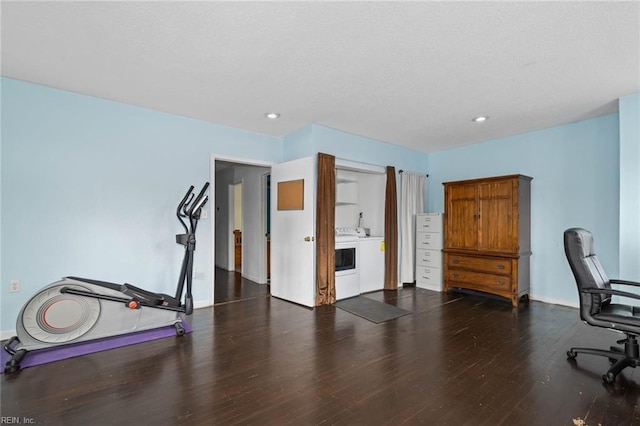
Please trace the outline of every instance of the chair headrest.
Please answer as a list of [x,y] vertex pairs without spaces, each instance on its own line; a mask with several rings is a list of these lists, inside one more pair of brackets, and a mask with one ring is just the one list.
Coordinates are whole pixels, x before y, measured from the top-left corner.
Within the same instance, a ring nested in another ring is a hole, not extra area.
[[569,246],[578,250],[579,255],[583,258],[595,255],[593,236],[591,232],[582,228],[571,228],[564,231],[565,243],[565,247]]

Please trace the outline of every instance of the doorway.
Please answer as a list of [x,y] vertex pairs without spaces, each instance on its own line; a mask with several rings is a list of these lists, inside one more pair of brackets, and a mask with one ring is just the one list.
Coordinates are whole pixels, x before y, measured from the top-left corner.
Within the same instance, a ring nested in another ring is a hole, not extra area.
[[265,178],[270,172],[270,164],[235,158],[212,156],[211,165],[214,186],[215,219],[212,228],[214,247],[212,255],[215,267],[213,282],[213,305],[269,295],[267,250],[268,226],[267,214],[268,204],[265,182]]

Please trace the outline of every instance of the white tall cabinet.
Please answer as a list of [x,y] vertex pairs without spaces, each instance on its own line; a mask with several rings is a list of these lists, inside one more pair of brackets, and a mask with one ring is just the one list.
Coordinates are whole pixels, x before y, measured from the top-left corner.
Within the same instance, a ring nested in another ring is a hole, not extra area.
[[415,260],[416,274],[416,286],[422,288],[437,291],[442,291],[443,287],[443,274],[442,259],[443,237],[443,217],[442,213],[421,213],[416,215],[416,256]]

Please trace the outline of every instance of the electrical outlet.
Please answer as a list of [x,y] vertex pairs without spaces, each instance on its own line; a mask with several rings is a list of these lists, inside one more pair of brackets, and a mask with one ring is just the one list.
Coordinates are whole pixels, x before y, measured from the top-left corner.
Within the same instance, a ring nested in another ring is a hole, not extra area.
[[208,215],[207,210],[203,209],[201,210],[200,219],[206,220],[207,218],[208,220]]
[[9,291],[12,293],[15,293],[20,291],[20,281],[18,280],[10,280],[10,287]]

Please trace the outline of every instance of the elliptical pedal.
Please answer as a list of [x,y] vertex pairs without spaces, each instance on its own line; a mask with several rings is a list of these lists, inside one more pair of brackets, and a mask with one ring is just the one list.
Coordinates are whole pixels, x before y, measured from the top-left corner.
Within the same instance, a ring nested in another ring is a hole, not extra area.
[[148,305],[161,305],[165,304],[165,298],[160,294],[154,293],[140,288],[127,283],[126,283],[121,286],[120,291],[125,294],[140,302],[142,302]]

